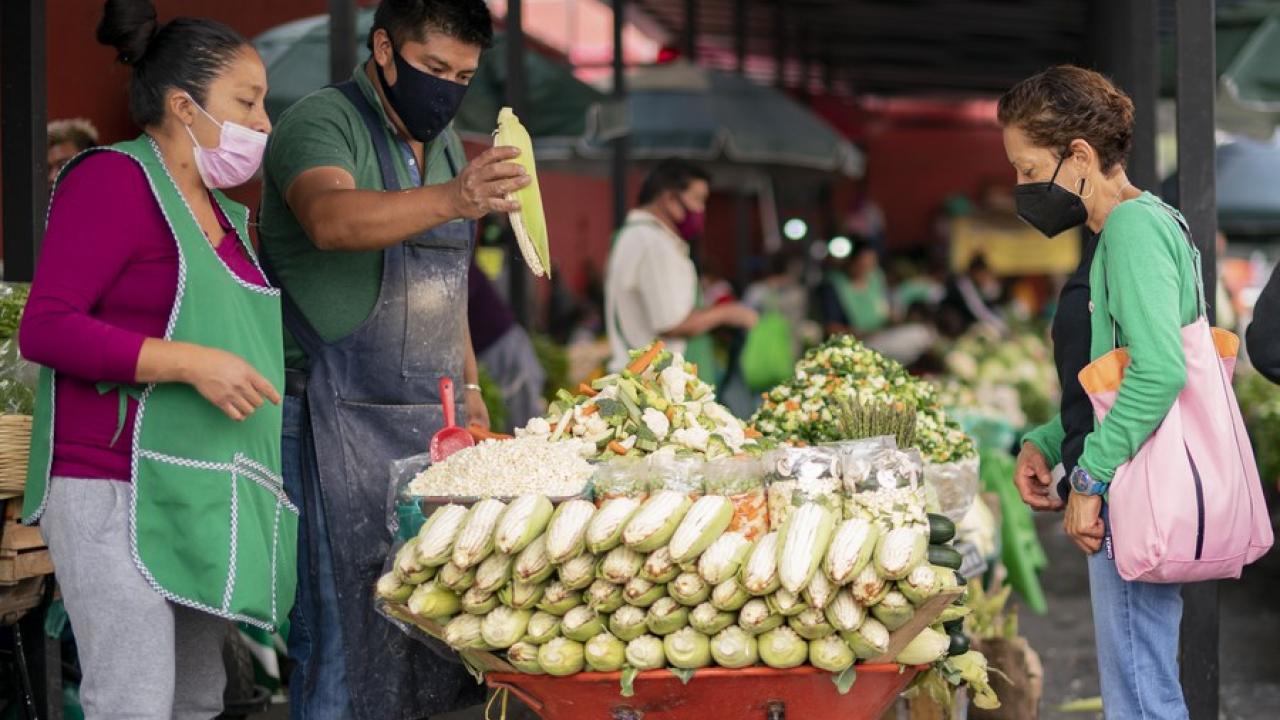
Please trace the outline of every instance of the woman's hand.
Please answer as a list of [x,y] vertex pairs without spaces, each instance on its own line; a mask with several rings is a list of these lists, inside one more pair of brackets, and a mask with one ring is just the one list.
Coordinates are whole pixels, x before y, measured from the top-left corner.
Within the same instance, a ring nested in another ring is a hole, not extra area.
[[1105,533],[1105,528],[1101,517],[1102,497],[1072,492],[1069,497],[1064,520],[1064,529],[1073,542],[1088,555],[1098,552],[1101,547]]
[[1042,453],[1034,443],[1025,442],[1017,459],[1014,482],[1025,504],[1037,511],[1057,511],[1063,507],[1063,503],[1054,489],[1052,473]]
[[203,397],[233,420],[241,421],[249,416],[267,400],[277,405],[282,401],[279,393],[256,369],[237,355],[219,349],[190,345],[184,380],[196,389]]
[[467,389],[464,394],[464,404],[468,425],[477,425],[486,430],[491,429],[490,424],[490,419],[487,408],[484,402],[481,392],[473,389]]

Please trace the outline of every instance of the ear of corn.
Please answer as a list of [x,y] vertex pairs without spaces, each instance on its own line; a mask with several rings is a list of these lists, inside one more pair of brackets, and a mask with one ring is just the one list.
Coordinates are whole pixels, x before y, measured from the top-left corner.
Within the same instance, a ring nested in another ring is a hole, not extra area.
[[529,134],[511,108],[503,107],[499,113],[494,138],[495,147],[500,146],[517,147],[521,154],[513,161],[523,166],[531,181],[530,185],[510,195],[520,204],[520,211],[507,213],[523,257],[533,274],[539,277],[551,275],[551,267],[546,224],[536,172],[532,142]]
[[758,659],[757,639],[738,626],[730,626],[713,637],[711,643],[711,650],[712,656],[717,665],[732,669],[738,669],[748,667],[755,664]]
[[562,503],[556,510],[550,521],[546,533],[546,549],[548,557],[553,565],[558,565],[573,559],[582,553],[585,547],[585,535],[587,526],[595,512],[595,506],[587,500],[573,499]]
[[934,663],[944,657],[950,645],[950,638],[945,634],[931,627],[924,629],[908,643],[906,647],[897,655],[896,662],[905,665],[925,665]]
[[848,590],[843,589],[838,592],[826,609],[827,619],[836,630],[844,632],[850,632],[858,629],[866,618],[866,609],[856,602]]
[[730,612],[735,612],[742,608],[750,598],[750,594],[741,585],[736,578],[732,577],[714,587],[708,602],[721,611]]
[[706,667],[711,664],[710,642],[708,637],[690,627],[685,627],[664,637],[663,642],[665,654],[670,665],[676,668],[690,670]]
[[607,632],[601,632],[587,641],[584,648],[586,664],[593,672],[613,672],[621,669],[625,662],[625,643]]
[[719,611],[709,603],[701,603],[690,612],[689,621],[691,627],[704,635],[713,636],[735,623],[736,617],[735,613]]
[[450,562],[440,568],[435,581],[446,588],[460,594],[465,592],[474,585],[477,575],[475,568],[464,569]]
[[814,639],[809,642],[809,663],[815,667],[833,673],[840,673],[852,666],[856,659],[853,650],[839,635],[829,634],[818,639]]
[[914,608],[904,595],[896,590],[890,590],[879,603],[871,608],[871,612],[891,633],[909,622],[914,613]]
[[541,600],[545,591],[545,586],[539,583],[528,583],[517,580],[513,580],[510,584],[502,588],[499,592],[498,597],[503,604],[511,608],[521,610],[533,610]]
[[796,667],[804,663],[808,657],[808,644],[798,635],[788,627],[779,627],[765,633],[758,637],[758,649],[761,659],[767,666],[777,669],[787,669]]
[[513,556],[500,553],[496,553],[483,560],[476,570],[476,576],[474,588],[486,593],[494,593],[511,579],[514,560]]
[[653,635],[646,634],[629,641],[625,654],[626,660],[628,665],[640,671],[658,669],[666,667],[666,659],[662,639]]
[[518,497],[506,508],[496,527],[494,544],[498,552],[510,555],[520,552],[536,537],[544,531],[554,510],[550,501],[546,496],[529,494]]
[[927,531],[919,526],[908,526],[893,529],[881,536],[877,545],[874,562],[877,572],[883,577],[890,580],[900,580],[908,576],[913,569],[924,561],[928,545]]
[[454,545],[451,559],[454,564],[463,569],[469,569],[476,566],[492,552],[494,545],[494,534],[496,525],[505,508],[504,502],[489,497],[474,504],[465,519]]
[[547,674],[558,677],[572,675],[582,671],[585,665],[583,644],[564,637],[557,637],[539,647],[538,656],[538,663]]
[[705,495],[694,502],[680,523],[676,531],[669,542],[669,547],[673,560],[678,563],[683,563],[693,561],[727,529],[733,517],[733,503],[728,497],[713,495]]
[[637,576],[645,561],[646,557],[626,546],[618,546],[608,552],[601,561],[599,573],[600,577],[612,583],[621,585],[626,583]]
[[458,595],[434,582],[428,582],[417,587],[409,597],[407,601],[407,606],[410,612],[423,618],[434,619],[444,618],[456,614],[460,608],[460,603]]
[[484,617],[481,628],[482,638],[486,644],[496,649],[505,649],[511,647],[525,635],[532,612],[525,610],[516,610],[504,607],[498,607]]
[[869,563],[858,575],[850,587],[853,598],[864,607],[870,607],[880,602],[890,589],[888,582],[877,573],[876,568]]
[[780,536],[779,532],[770,532],[756,541],[740,571],[740,580],[743,587],[752,595],[762,596],[773,592],[781,585],[778,570],[778,551]]
[[646,611],[642,608],[629,605],[625,605],[610,615],[608,623],[608,628],[610,632],[624,642],[628,642],[646,633],[647,629],[646,621],[647,615]]
[[912,570],[909,575],[898,583],[898,589],[912,604],[919,606],[939,592],[941,588],[940,580],[936,571],[932,565],[922,564]]
[[800,593],[814,575],[827,551],[835,521],[832,511],[820,503],[810,502],[799,507],[792,513],[785,526],[780,549],[779,575],[782,587],[793,593]]
[[542,611],[537,611],[531,617],[527,626],[525,635],[522,639],[523,642],[535,645],[541,645],[559,635],[561,618]]
[[619,496],[608,499],[594,516],[588,526],[586,538],[586,544],[589,551],[595,554],[602,554],[621,544],[623,532],[627,524],[639,509],[641,505],[640,501],[634,498]]
[[417,535],[418,542],[416,547],[420,563],[429,566],[440,566],[449,561],[454,543],[468,514],[468,509],[460,505],[447,505],[439,508],[429,517]]
[[878,526],[869,519],[860,517],[843,521],[834,533],[825,557],[824,570],[826,575],[835,585],[845,585],[853,581],[870,560],[878,538]]
[[474,586],[464,593],[460,599],[461,608],[464,612],[477,615],[485,615],[498,607],[499,600],[496,594],[482,591]]
[[695,572],[684,572],[677,576],[667,587],[668,594],[679,603],[688,607],[694,607],[706,601],[710,597],[711,588],[701,576]]
[[554,569],[546,552],[546,538],[545,534],[538,537],[517,556],[513,568],[513,579],[528,583],[539,583],[549,578]]
[[859,659],[867,660],[875,658],[887,651],[890,643],[890,633],[879,621],[872,617],[868,617],[856,631],[842,633],[842,637],[847,641]]
[[628,523],[623,532],[623,542],[637,552],[650,553],[668,543],[691,506],[692,502],[686,494],[678,491],[664,490],[650,497]]
[[657,600],[648,610],[646,621],[650,633],[660,636],[665,636],[687,625],[689,609],[669,597],[664,597]]
[[594,610],[586,606],[580,606],[570,610],[561,620],[561,634],[565,637],[578,642],[585,642],[599,633],[603,631],[604,627],[600,615]]
[[583,554],[559,566],[557,570],[560,581],[572,590],[584,590],[595,580],[597,560],[594,555]]
[[538,675],[545,674],[537,660],[538,646],[525,642],[519,642],[509,648],[507,652],[507,659],[516,669],[523,673]]
[[396,603],[405,603],[414,590],[415,586],[403,583],[393,571],[382,576],[376,584],[376,593],[379,598]]
[[624,604],[623,593],[623,588],[602,579],[598,579],[592,583],[584,593],[584,599],[588,607],[605,614],[614,612]]
[[581,605],[582,601],[581,593],[570,588],[559,581],[552,581],[545,589],[542,599],[537,606],[539,610],[558,616],[562,616],[574,607]]
[[637,576],[626,583],[623,590],[623,597],[628,606],[633,606],[637,608],[647,608],[651,606],[659,599],[667,596],[667,585],[651,583]]
[[822,611],[812,608],[806,608],[803,612],[788,618],[788,625],[805,640],[813,640],[828,636],[835,632]]
[[664,546],[648,554],[639,574],[639,577],[651,583],[660,583],[664,584],[673,580],[681,571],[680,567],[674,562],[668,548]]
[[782,625],[786,619],[781,615],[772,611],[767,602],[760,598],[753,598],[744,605],[738,614],[738,625],[745,631],[754,636],[767,632]]
[[820,571],[815,573],[802,594],[808,605],[819,610],[825,609],[833,598],[837,589],[830,582],[824,573]]
[[752,544],[739,532],[726,532],[718,537],[702,554],[698,562],[698,571],[709,584],[716,585],[735,577]]
[[802,596],[792,593],[784,588],[781,588],[767,598],[767,602],[773,612],[789,617],[796,615],[803,611],[808,607]]

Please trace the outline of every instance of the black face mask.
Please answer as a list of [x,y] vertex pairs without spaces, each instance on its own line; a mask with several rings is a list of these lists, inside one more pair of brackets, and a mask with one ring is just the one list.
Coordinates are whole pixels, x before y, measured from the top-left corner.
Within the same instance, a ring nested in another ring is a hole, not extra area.
[[388,85],[382,66],[375,63],[382,88],[392,107],[403,122],[410,135],[417,140],[424,143],[430,142],[445,129],[455,116],[465,96],[468,86],[445,80],[419,70],[408,63],[398,51],[392,50],[397,73],[396,85]]
[[[1088,219],[1088,212],[1079,194],[1073,193],[1054,182],[1065,160],[1065,155],[1059,162],[1050,181],[1021,184],[1016,187],[1014,193],[1018,216],[1046,236],[1051,238],[1082,224]],[[1082,193],[1084,184],[1083,178],[1079,187]]]

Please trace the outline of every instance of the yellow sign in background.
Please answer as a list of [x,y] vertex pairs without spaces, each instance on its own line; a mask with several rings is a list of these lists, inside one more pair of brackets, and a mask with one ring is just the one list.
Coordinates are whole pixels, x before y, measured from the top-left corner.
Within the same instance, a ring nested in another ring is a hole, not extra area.
[[1072,229],[1048,240],[1035,229],[1015,218],[958,217],[952,220],[951,266],[955,272],[965,272],[975,256],[982,255],[995,273],[1005,276],[1052,274],[1068,274],[1076,270],[1080,257],[1080,230]]

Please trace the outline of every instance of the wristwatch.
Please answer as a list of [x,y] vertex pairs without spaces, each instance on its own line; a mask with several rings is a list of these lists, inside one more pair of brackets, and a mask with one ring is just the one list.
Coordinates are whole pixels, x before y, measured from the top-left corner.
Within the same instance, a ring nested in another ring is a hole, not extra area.
[[1070,485],[1073,491],[1080,494],[1091,496],[1098,496],[1104,494],[1108,488],[1108,484],[1095,480],[1082,466],[1077,466],[1070,475],[1069,480]]

